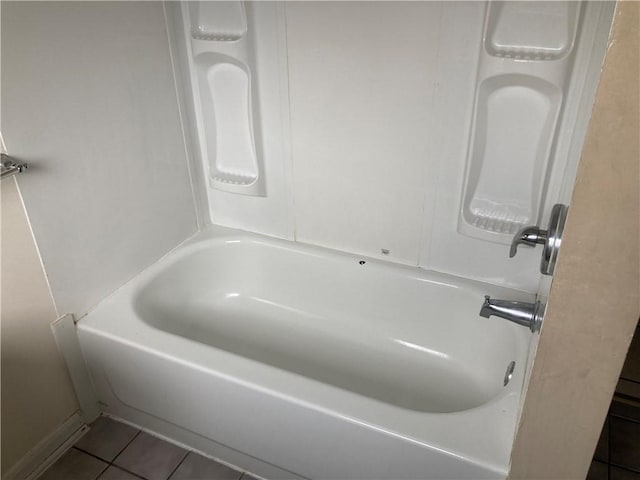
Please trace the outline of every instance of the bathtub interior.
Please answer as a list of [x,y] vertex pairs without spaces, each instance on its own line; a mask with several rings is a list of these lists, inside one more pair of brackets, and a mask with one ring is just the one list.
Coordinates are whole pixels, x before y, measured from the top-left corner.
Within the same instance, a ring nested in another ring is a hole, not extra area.
[[469,318],[469,313],[477,309],[480,291],[444,276],[435,281],[409,269],[397,271],[382,262],[295,250],[276,242],[234,239],[182,256],[141,287],[134,300],[134,308],[141,319],[155,328],[372,398],[411,410],[436,413],[456,412],[480,406],[500,394],[504,387],[505,370],[519,357],[515,329],[494,319]]

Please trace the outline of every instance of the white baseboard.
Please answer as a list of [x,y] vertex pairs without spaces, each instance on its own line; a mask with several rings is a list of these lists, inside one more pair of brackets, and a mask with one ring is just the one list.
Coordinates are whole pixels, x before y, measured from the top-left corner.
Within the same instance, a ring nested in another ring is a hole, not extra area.
[[53,432],[34,447],[2,477],[2,480],[35,480],[50,466],[59,458],[80,438],[87,432],[89,428],[83,421],[79,412],[77,412],[68,419]]

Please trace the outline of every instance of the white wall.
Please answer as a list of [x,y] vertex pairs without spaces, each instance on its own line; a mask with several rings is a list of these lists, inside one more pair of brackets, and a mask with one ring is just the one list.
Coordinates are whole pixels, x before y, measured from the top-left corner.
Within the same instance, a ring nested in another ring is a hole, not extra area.
[[196,219],[176,96],[162,3],[158,2],[2,2],[2,113],[4,139],[11,154],[30,163],[32,167],[18,179],[59,313],[69,312],[81,315],[100,300],[197,230]]

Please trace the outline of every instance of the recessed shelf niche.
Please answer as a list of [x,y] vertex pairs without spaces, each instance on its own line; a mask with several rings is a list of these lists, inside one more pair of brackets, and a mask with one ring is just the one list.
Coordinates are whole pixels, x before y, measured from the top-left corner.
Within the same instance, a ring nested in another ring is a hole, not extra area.
[[215,188],[229,190],[228,186],[249,187],[259,179],[259,167],[253,129],[253,115],[251,87],[251,73],[245,65],[236,63],[233,59],[205,53],[196,58],[199,83],[202,87],[200,92],[203,105],[211,108],[203,108],[204,134],[208,157],[210,180]]
[[237,41],[247,34],[247,25],[246,14],[243,2],[235,1],[189,1],[189,15],[192,20],[191,25],[191,34],[194,39],[210,40],[215,41]]
[[239,194],[258,196],[266,196],[265,169],[265,139],[262,134],[272,121],[280,121],[280,112],[266,111],[259,93],[261,79],[279,74],[277,61],[275,65],[256,62],[260,29],[278,29],[280,24],[272,25],[275,16],[266,8],[257,9],[251,2],[221,2],[197,1],[183,3],[182,12],[188,50],[190,74],[200,153],[209,188]]
[[485,39],[485,48],[490,55],[521,60],[556,60],[566,55],[572,50],[578,24],[578,12],[581,4],[576,1],[521,1],[494,2],[489,9]]
[[485,79],[479,87],[476,109],[476,127],[470,150],[468,180],[463,213],[465,223],[488,232],[512,235],[524,225],[532,221],[541,199],[545,168],[562,100],[562,92],[554,85],[539,78],[525,75],[503,74]]
[[572,2],[525,2],[494,2],[489,5],[485,20],[483,45],[479,61],[473,117],[467,155],[465,178],[458,221],[458,232],[472,237],[506,244],[521,227],[539,222],[539,216],[545,201],[549,169],[552,162],[563,162],[567,159],[555,159],[553,149],[572,63],[572,51],[580,15],[580,4]]

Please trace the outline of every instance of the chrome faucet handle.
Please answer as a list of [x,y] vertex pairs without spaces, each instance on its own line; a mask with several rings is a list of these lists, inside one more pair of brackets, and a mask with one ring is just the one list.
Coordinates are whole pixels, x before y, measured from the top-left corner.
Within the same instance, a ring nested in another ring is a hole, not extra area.
[[553,206],[547,230],[543,230],[536,226],[524,227],[515,235],[510,248],[510,258],[516,255],[518,245],[522,244],[535,247],[539,243],[544,245],[540,269],[541,273],[548,275],[552,275],[554,270],[557,257],[561,242],[561,239],[568,210],[567,206],[561,204],[557,204]]
[[515,256],[517,252],[517,247],[522,244],[529,246],[534,247],[538,244],[545,244],[548,237],[548,232],[535,226],[529,226],[521,229],[515,236],[511,244],[509,256],[511,258]]

